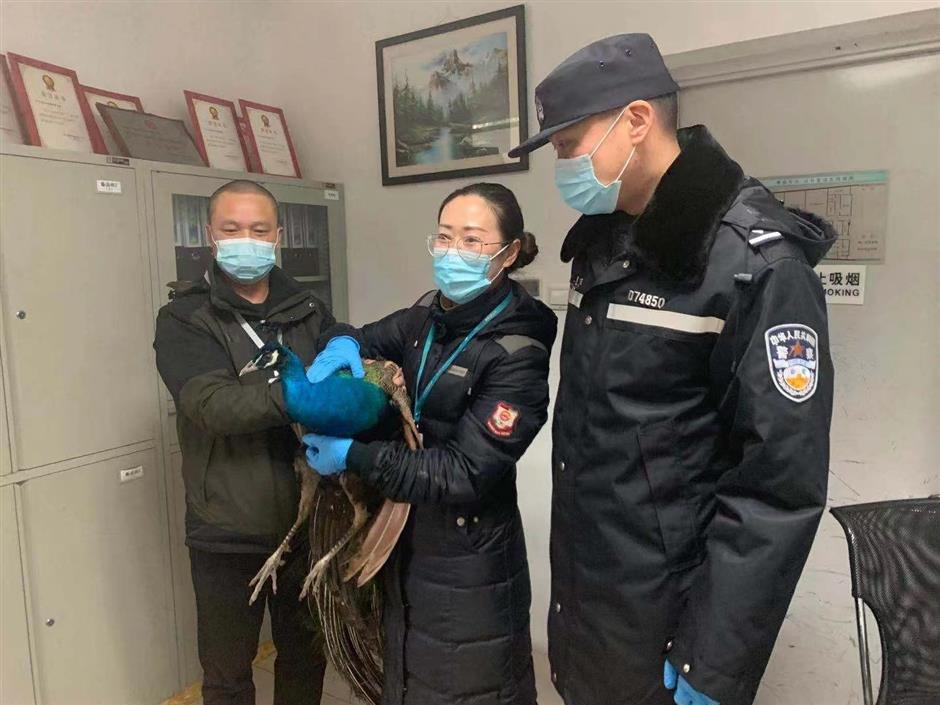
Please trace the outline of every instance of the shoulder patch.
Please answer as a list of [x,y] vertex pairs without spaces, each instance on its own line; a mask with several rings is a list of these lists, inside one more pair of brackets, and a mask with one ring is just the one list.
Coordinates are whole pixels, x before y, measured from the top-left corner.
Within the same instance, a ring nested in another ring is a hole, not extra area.
[[511,436],[515,429],[520,416],[520,411],[508,403],[502,402],[498,402],[493,412],[487,420],[486,425],[490,432],[499,437],[505,438]]
[[510,356],[527,347],[535,347],[547,352],[546,347],[540,342],[531,337],[520,335],[506,335],[495,339],[497,344],[502,347]]
[[818,336],[811,327],[801,324],[782,324],[769,328],[765,333],[765,344],[770,373],[776,388],[785,397],[800,404],[812,397],[817,387],[819,370],[818,365]]

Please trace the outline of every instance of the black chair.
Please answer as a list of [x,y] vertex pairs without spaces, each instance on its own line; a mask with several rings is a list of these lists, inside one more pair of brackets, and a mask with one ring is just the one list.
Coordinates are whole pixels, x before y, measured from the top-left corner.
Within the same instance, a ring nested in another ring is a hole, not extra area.
[[873,705],[865,604],[870,608],[876,619],[882,643],[883,668],[877,705],[940,705],[940,496],[930,498],[881,502],[832,508],[832,513],[845,530],[848,542],[853,597],[855,597],[865,705]]

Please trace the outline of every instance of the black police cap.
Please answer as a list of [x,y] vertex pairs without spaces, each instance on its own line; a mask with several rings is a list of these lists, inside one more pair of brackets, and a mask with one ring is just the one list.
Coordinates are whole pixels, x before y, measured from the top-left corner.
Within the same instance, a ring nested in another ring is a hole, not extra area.
[[624,106],[636,100],[648,100],[677,92],[678,86],[671,76],[653,39],[647,34],[636,33],[616,35],[594,42],[570,56],[552,71],[535,89],[535,103],[540,132],[509,152],[511,158],[534,150],[546,144],[553,134],[590,116]]

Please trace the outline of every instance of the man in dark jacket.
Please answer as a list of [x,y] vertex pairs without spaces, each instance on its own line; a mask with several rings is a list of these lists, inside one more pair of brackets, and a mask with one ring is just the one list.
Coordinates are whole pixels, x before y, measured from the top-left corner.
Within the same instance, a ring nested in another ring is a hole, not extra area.
[[556,182],[565,202],[584,214],[567,235],[561,257],[573,267],[553,428],[552,600],[549,629],[553,681],[569,705],[751,704],[817,529],[826,498],[833,377],[823,291],[812,267],[833,243],[832,229],[812,215],[786,210],[760,183],[747,177],[702,126],[676,131],[676,87],[651,37],[634,33],[597,41],[568,58],[537,87],[535,101],[541,132],[510,154],[527,152],[551,141],[557,153]]
[[319,703],[325,666],[324,656],[298,594],[307,566],[305,543],[300,543],[289,555],[276,595],[267,590],[262,598],[249,607],[249,582],[284,537],[296,516],[300,488],[292,466],[298,443],[285,411],[281,385],[271,385],[261,372],[239,377],[238,373],[263,343],[278,337],[306,361],[314,359],[319,333],[335,322],[323,304],[275,265],[275,248],[281,237],[275,198],[262,186],[249,181],[234,181],[220,188],[210,199],[208,233],[216,263],[204,280],[173,284],[172,301],[159,312],[154,345],[158,369],[175,402],[187,505],[186,528],[197,607],[199,657],[204,670],[202,692],[205,705],[254,704],[252,661],[256,653],[266,599],[269,605],[275,648],[275,703],[286,705]]

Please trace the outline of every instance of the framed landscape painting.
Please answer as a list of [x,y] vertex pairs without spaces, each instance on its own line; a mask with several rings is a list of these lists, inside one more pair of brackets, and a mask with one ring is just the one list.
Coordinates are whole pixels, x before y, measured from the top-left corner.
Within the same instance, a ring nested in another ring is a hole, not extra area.
[[388,185],[528,170],[528,154],[512,160],[506,153],[527,138],[525,29],[524,6],[521,5],[375,42],[383,185]]

